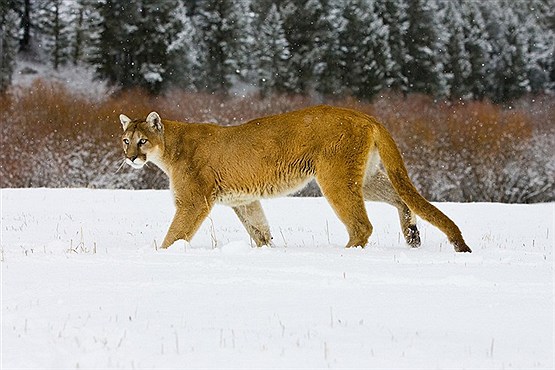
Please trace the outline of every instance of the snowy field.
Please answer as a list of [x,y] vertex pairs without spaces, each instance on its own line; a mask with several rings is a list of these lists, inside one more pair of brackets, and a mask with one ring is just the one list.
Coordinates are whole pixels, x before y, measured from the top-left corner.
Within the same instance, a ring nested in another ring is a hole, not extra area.
[[413,250],[406,247],[400,234],[395,209],[374,202],[366,204],[375,229],[367,249],[344,250],[347,234],[324,199],[283,198],[263,202],[274,236],[275,248],[253,249],[246,233],[230,208],[216,207],[188,248],[157,251],[174,211],[169,191],[45,190],[2,190],[2,239],[2,368],[340,368],[552,368],[554,339],[553,306],[553,260],[555,204],[523,205],[441,203],[437,205],[458,223],[474,253],[457,255],[438,231],[421,220],[422,248]]

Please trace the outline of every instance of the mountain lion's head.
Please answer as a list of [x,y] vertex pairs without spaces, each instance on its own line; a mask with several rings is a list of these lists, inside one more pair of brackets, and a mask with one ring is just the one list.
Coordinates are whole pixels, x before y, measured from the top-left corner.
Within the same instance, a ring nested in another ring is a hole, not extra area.
[[151,112],[145,120],[140,119],[136,120],[132,120],[128,117],[122,114],[120,116],[120,120],[123,128],[122,143],[125,156],[125,162],[133,168],[141,169],[148,161],[155,161],[161,154],[163,150],[163,130],[164,130],[160,116],[155,112]]

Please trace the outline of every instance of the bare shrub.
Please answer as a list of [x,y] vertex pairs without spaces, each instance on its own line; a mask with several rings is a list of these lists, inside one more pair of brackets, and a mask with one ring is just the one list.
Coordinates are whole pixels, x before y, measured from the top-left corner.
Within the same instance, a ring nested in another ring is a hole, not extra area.
[[[121,148],[118,115],[124,113],[131,117],[143,117],[154,110],[169,119],[193,122],[214,122],[225,125],[234,125],[256,117],[288,111],[315,104],[316,98],[301,96],[232,97],[220,95],[171,91],[162,96],[152,96],[140,90],[122,91],[103,100],[90,98],[67,90],[63,85],[37,80],[29,88],[14,90],[0,97],[0,133],[3,141],[0,155],[0,187],[79,187],[110,188],[168,188],[167,177],[153,165],[139,172],[122,165],[123,157]],[[327,103],[358,109],[376,117],[392,132],[403,153],[412,179],[425,196],[433,200],[468,201],[535,202],[555,200],[555,129],[552,118],[555,114],[554,97],[522,99],[512,107],[503,107],[487,102],[439,102],[423,95],[404,96],[391,93],[382,95],[369,104],[352,98],[336,99]],[[315,183],[311,183],[300,195],[312,196],[321,194]]]
[[435,200],[468,201],[527,202],[549,201],[555,199],[554,162],[555,158],[551,149],[555,138],[555,132],[547,117],[555,113],[553,107],[553,97],[533,104],[536,111],[526,108],[506,108],[486,102],[435,102],[430,98],[419,96],[400,97],[389,96],[375,102],[376,113],[391,131],[402,149],[412,179],[425,196]]

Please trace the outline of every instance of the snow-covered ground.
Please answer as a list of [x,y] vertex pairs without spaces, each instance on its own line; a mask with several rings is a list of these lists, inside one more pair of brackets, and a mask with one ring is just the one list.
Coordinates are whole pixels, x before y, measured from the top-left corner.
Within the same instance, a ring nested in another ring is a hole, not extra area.
[[2,322],[2,368],[181,368],[206,367],[231,368],[306,367],[417,368],[553,368],[554,339],[553,260],[555,204],[522,205],[442,203],[437,205],[459,224],[474,254],[456,254],[440,232],[425,222],[419,224],[424,245],[415,251],[406,247],[400,234],[395,210],[385,204],[367,203],[375,231],[367,248],[347,250],[342,247],[348,236],[324,199],[283,198],[263,202],[277,245],[272,248],[252,249],[247,235],[231,210],[217,206],[187,249],[157,251],[174,211],[168,191],[50,190],[1,190],[1,194]]

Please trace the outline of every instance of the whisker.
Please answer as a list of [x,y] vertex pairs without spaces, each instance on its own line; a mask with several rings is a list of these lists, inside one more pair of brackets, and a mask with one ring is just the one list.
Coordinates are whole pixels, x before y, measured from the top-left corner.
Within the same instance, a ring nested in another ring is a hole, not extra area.
[[116,175],[125,164],[125,160],[124,158],[122,162],[115,172]]

